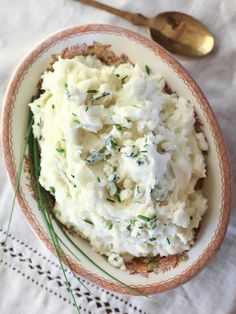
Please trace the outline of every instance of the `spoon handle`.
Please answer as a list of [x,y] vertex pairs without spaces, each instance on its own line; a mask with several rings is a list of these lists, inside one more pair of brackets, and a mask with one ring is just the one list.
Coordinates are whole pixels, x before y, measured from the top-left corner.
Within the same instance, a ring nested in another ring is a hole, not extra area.
[[136,25],[147,26],[148,22],[148,19],[141,14],[137,13],[133,13],[121,10],[93,0],[74,0],[76,1],[102,10],[106,11],[122,18]]

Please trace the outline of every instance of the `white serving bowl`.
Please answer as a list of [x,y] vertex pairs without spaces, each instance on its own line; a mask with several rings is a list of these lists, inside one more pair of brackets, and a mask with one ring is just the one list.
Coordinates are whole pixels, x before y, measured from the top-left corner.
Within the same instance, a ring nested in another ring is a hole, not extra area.
[[[5,96],[3,109],[2,140],[4,155],[6,166],[13,188],[15,188],[18,167],[28,121],[29,111],[28,103],[36,91],[36,87],[41,75],[52,60],[52,54],[60,53],[64,48],[83,43],[90,44],[94,41],[111,45],[111,49],[117,54],[125,53],[133,62],[137,62],[142,65],[149,64],[154,72],[158,72],[164,77],[173,91],[187,99],[194,105],[209,145],[209,151],[207,157],[207,177],[204,184],[204,192],[208,200],[208,210],[203,219],[196,243],[188,253],[189,260],[179,263],[174,257],[162,268],[158,274],[152,273],[146,278],[140,275],[132,275],[127,271],[122,271],[113,267],[107,263],[103,257],[93,251],[88,242],[82,239],[77,240],[82,248],[91,259],[96,261],[99,265],[116,278],[146,294],[152,294],[168,290],[186,282],[194,276],[208,264],[220,247],[226,231],[230,214],[231,190],[231,183],[229,162],[223,138],[215,117],[205,97],[197,85],[183,67],[164,49],[152,41],[133,32],[119,27],[108,25],[86,25],[71,28],[61,31],[49,37],[34,48],[20,64],[16,70],[10,82]],[[31,194],[28,185],[27,173],[23,172],[17,199],[31,227],[48,248],[53,251],[47,230],[36,203]],[[69,261],[74,271],[83,277],[107,289],[126,294],[136,294],[117,283],[97,268],[83,256],[71,247],[74,253],[80,258],[80,262],[75,261],[74,256],[67,252]],[[65,242],[70,246],[67,240],[61,235]]]

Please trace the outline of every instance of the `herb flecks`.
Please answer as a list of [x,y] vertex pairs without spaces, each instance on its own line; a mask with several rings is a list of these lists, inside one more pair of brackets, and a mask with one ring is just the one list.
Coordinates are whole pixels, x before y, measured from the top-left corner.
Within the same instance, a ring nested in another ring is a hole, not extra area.
[[128,75],[124,76],[121,80],[121,83],[124,84],[126,79],[128,78]]
[[170,245],[170,241],[168,237],[166,239],[169,245]]
[[88,219],[84,219],[85,222],[91,225],[94,225],[93,222]]
[[116,129],[120,131],[122,130],[122,126],[119,124],[115,124]]
[[64,153],[65,151],[65,149],[61,148],[56,148],[56,151],[60,153]]
[[73,119],[73,122],[77,124],[81,124],[80,120],[76,119]]
[[145,65],[145,69],[147,74],[149,75],[151,72],[151,70],[148,65]]
[[94,89],[87,90],[87,93],[90,94],[94,94],[98,92],[98,91]]
[[152,219],[151,218],[143,215],[138,215],[137,218],[142,220],[148,222]]
[[52,194],[55,195],[55,188],[52,186],[50,186],[49,189]]
[[113,223],[107,223],[106,226],[108,229],[109,230],[111,230],[113,226]]
[[109,198],[106,198],[106,200],[112,203],[115,203],[115,201]]
[[108,92],[103,92],[101,95],[96,97],[91,100],[94,101],[95,101],[107,96],[111,94]]
[[148,240],[150,241],[156,241],[158,239],[154,237],[153,237]]

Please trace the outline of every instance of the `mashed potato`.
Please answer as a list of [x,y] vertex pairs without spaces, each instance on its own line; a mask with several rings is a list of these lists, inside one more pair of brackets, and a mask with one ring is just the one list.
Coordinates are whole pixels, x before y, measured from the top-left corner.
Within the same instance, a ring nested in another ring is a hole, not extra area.
[[189,249],[194,241],[194,230],[198,225],[207,208],[207,202],[200,190],[194,190],[198,180],[205,177],[206,173],[203,151],[208,149],[203,133],[196,133],[194,126],[195,120],[193,106],[185,99],[173,94],[169,95],[163,91],[165,81],[163,77],[153,73],[148,67],[126,63],[118,66],[108,66],[102,63],[94,56],[78,56],[71,59],[60,59],[53,64],[54,71],[45,72],[42,76],[42,88],[45,92],[36,100],[30,104],[34,117],[33,133],[40,143],[41,153],[41,167],[40,184],[55,196],[55,213],[64,224],[71,226],[84,237],[88,239],[95,250],[107,256],[110,263],[117,267],[124,268],[124,260],[134,256],[165,256],[182,252]]

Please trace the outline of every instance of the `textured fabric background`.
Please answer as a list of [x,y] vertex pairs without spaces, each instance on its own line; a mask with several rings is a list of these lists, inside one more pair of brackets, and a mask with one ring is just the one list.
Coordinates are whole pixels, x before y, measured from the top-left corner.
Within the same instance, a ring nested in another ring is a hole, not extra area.
[[[234,182],[236,177],[236,131],[235,123],[236,115],[236,77],[235,73],[236,53],[236,1],[205,0],[161,0],[157,1],[145,0],[129,0],[111,1],[104,1],[117,7],[151,16],[156,12],[171,10],[181,11],[191,14],[200,19],[208,26],[215,35],[217,46],[214,53],[202,59],[187,60],[182,58],[178,58],[191,74],[203,90],[210,102],[222,128],[229,149],[234,177]],[[135,313],[160,314],[164,313],[215,314],[236,314],[236,248],[235,244],[236,228],[236,208],[233,204],[231,220],[226,238],[220,250],[214,260],[195,278],[183,286],[171,291],[155,296],[158,304],[153,304],[144,298],[136,297],[129,298],[110,293],[92,285],[88,284],[93,293],[92,297],[72,279],[72,285],[76,292],[81,309],[81,313]],[[4,263],[0,265],[0,314],[29,314],[76,313],[68,295],[55,259],[39,241],[29,227],[17,206],[16,206],[11,228],[11,233],[4,258]],[[39,41],[53,32],[69,26],[88,23],[108,23],[123,26],[147,35],[145,29],[134,26],[110,14],[81,5],[71,0],[0,0],[0,103],[2,103],[3,95],[12,72],[22,57]],[[5,172],[1,152],[0,157],[0,242],[3,241],[10,207],[12,200],[12,192]]]

